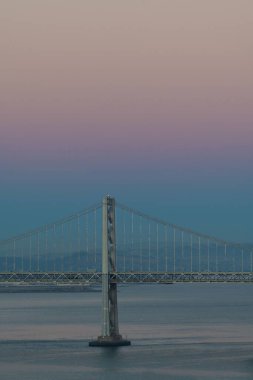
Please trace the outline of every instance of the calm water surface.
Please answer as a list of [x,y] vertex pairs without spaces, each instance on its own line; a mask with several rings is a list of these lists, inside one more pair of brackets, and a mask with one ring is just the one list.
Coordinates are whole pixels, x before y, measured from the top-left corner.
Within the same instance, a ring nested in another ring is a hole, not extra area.
[[253,314],[252,285],[240,284],[176,284],[174,285],[133,285],[119,287],[119,313],[121,333],[132,341],[132,346],[115,349],[88,347],[88,341],[100,334],[100,306],[101,294],[96,292],[78,293],[44,293],[0,294],[0,356],[1,380],[32,380],[129,379],[253,379]]

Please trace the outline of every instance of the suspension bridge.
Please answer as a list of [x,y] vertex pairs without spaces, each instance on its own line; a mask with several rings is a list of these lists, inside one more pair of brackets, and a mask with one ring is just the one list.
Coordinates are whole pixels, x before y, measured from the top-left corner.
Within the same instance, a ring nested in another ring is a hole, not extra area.
[[102,322],[102,334],[96,341],[90,342],[90,345],[120,345],[131,344],[120,336],[118,327],[117,306],[117,283],[155,282],[160,283],[187,282],[253,282],[253,247],[230,242],[190,230],[156,218],[117,202],[111,196],[106,196],[103,201],[88,208],[62,219],[0,242],[0,283],[76,283],[89,284],[98,283],[102,284],[103,315]]
[[[113,274],[117,282],[136,282],[213,281],[253,281],[253,248],[219,239],[183,228],[143,213],[115,201],[115,227],[117,258],[117,269]],[[78,282],[101,283],[102,269],[102,202],[68,217],[8,239],[0,241],[0,281],[6,281],[13,282],[18,281],[31,282],[35,281]]]

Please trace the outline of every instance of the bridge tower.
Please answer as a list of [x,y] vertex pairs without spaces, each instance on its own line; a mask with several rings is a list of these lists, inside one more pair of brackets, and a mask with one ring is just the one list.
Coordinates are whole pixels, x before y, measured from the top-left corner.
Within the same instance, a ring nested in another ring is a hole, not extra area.
[[91,341],[89,342],[89,346],[126,346],[131,344],[130,341],[123,339],[119,332],[117,298],[117,284],[114,273],[116,272],[116,233],[115,210],[115,199],[109,196],[103,198],[102,215],[102,329],[101,336],[98,336],[97,340]]

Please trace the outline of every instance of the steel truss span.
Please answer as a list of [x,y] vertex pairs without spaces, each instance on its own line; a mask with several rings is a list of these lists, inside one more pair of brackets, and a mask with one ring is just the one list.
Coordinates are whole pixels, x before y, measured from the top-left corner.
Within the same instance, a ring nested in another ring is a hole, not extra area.
[[[204,282],[209,283],[213,282],[220,283],[218,282],[236,283],[240,282],[247,283],[253,283],[253,273],[249,272],[239,273],[241,272],[231,272],[187,273],[155,272],[115,272],[110,274],[110,279],[112,283],[154,283],[167,284],[181,282],[181,283],[186,282]],[[103,276],[102,272],[81,272],[77,273],[73,272],[62,273],[60,272],[50,272],[46,273],[38,272],[31,272],[23,273],[13,272],[11,273],[0,273],[0,284],[7,283],[24,283],[28,284],[51,283],[62,284],[60,283],[77,284],[101,284]]]

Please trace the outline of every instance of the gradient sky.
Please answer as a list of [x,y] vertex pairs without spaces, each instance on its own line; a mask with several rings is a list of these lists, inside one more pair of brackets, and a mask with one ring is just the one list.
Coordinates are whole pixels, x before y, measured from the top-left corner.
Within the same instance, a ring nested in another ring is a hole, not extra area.
[[124,203],[180,225],[233,241],[252,242],[253,178],[253,0],[1,0],[0,5],[0,219],[0,239],[58,218],[90,205],[109,193]]

